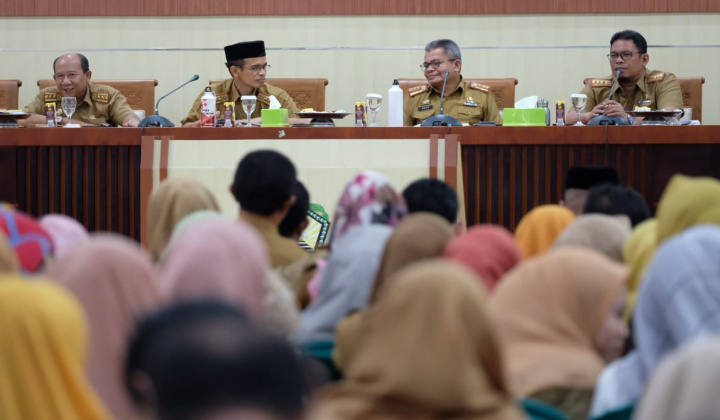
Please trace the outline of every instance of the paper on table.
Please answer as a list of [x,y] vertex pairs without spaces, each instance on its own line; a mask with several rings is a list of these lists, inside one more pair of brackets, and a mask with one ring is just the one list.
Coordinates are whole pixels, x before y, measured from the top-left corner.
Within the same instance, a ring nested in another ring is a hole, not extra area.
[[530,108],[536,108],[537,106],[538,96],[530,96],[521,99],[515,102],[515,108],[523,109]]

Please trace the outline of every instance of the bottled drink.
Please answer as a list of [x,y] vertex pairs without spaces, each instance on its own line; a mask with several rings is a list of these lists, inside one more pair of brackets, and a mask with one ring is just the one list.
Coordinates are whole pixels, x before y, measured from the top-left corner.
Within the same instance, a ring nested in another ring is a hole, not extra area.
[[403,92],[396,79],[388,92],[388,127],[399,127],[403,126]]
[[559,126],[564,126],[565,124],[565,101],[556,101],[556,125]]
[[216,99],[215,95],[210,86],[205,88],[205,92],[201,99],[201,127],[215,127],[216,123]]

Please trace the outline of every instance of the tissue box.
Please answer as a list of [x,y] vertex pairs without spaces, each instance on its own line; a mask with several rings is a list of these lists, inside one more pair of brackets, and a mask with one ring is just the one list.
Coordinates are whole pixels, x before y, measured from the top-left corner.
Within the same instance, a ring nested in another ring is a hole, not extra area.
[[289,127],[288,111],[287,109],[261,109],[261,127]]
[[524,109],[516,108],[505,108],[503,114],[503,126],[546,126],[545,116],[546,114],[544,108],[528,108]]

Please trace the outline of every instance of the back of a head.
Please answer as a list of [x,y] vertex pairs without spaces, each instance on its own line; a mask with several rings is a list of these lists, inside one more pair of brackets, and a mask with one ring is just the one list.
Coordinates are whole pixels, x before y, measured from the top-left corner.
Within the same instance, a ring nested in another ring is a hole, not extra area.
[[296,200],[289,210],[285,217],[279,225],[279,231],[282,236],[290,238],[295,234],[307,217],[308,210],[310,209],[310,199],[309,194],[302,182],[297,181],[295,192]]
[[268,150],[260,150],[248,154],[239,162],[232,187],[232,191],[242,210],[265,216],[270,215],[281,209],[284,203],[294,194],[296,186],[296,170],[292,162],[285,156],[277,152]]
[[221,411],[258,412],[275,419],[297,418],[302,413],[303,383],[299,363],[294,352],[288,343],[250,323],[244,314],[232,306],[214,301],[194,301],[170,307],[141,322],[129,348],[126,367],[127,383],[131,394],[138,405],[148,405],[152,399],[136,386],[138,376],[146,375],[152,384],[156,409],[160,419],[197,420]]
[[596,213],[611,215],[625,215],[629,217],[633,227],[645,220],[651,217],[649,208],[645,200],[638,192],[631,188],[622,186],[606,183],[593,187],[590,191],[585,206],[583,210],[583,214]]
[[458,205],[458,200],[457,195],[450,185],[438,179],[426,178],[415,181],[406,188],[402,193],[407,205],[409,213],[424,212],[433,213],[442,217],[452,224],[457,221]]

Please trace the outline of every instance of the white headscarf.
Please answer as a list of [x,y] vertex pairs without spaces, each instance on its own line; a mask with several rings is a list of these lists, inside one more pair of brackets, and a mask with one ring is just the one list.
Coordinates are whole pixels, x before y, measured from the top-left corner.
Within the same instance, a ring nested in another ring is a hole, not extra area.
[[593,417],[621,408],[638,401],[648,380],[663,357],[692,339],[702,336],[720,334],[720,250],[720,226],[703,225],[689,229],[665,242],[656,253],[647,270],[639,292],[633,323],[636,349],[625,357],[610,364],[599,378],[590,414]]

